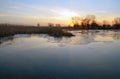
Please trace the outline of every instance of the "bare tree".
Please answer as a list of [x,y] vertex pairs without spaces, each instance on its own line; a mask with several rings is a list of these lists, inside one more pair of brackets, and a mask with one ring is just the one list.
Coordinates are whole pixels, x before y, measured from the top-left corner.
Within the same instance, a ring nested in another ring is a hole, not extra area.
[[61,25],[60,24],[56,24],[56,27],[60,27]]
[[114,19],[114,24],[120,24],[120,17],[118,17]]
[[90,23],[95,22],[95,16],[93,15],[87,15],[85,19],[86,20],[86,24],[92,24]]
[[90,25],[96,22],[95,20],[97,18],[93,15],[87,15],[86,17],[82,18],[81,19],[81,24],[83,28],[90,28],[92,26]]
[[120,17],[116,17],[118,18],[115,18],[113,22],[114,22],[114,25],[113,25],[115,29],[120,29]]
[[38,22],[37,26],[40,27],[40,24]]
[[52,23],[48,23],[49,28],[50,27],[53,27],[55,25]]
[[80,26],[80,19],[81,21],[80,17],[76,16],[77,17],[72,17],[71,20],[74,27],[76,28]]

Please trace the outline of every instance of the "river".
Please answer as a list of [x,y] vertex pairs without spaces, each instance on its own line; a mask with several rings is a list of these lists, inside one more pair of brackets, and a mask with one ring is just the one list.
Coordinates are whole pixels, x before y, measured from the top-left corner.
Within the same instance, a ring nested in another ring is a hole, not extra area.
[[111,31],[101,30],[93,30],[85,31],[87,30],[82,31],[80,30],[78,31],[70,31],[76,36],[70,37],[61,37],[57,38],[43,34],[30,34],[32,35],[19,34],[9,37],[4,38],[0,38],[0,79],[120,79],[120,31],[116,30],[116,31],[109,30]]

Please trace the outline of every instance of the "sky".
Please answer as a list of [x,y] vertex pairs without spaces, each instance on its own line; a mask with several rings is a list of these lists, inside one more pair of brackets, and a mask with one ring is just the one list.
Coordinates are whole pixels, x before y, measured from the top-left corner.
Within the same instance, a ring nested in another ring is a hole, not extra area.
[[49,23],[59,24],[64,25],[68,25],[70,22],[71,17],[78,16],[95,15],[98,21],[106,20],[111,21],[116,17],[120,17],[120,0],[0,0],[0,23],[20,24],[25,25],[37,25],[38,22],[41,25],[47,25]]

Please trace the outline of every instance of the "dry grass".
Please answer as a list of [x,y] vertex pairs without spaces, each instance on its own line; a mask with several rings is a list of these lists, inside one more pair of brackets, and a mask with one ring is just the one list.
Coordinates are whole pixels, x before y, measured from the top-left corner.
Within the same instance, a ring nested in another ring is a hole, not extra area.
[[21,26],[9,25],[1,24],[0,27],[0,37],[4,37],[13,35],[18,34],[48,34],[52,36],[58,37],[63,36],[73,36],[71,33],[63,31],[63,28],[59,27],[41,27],[27,26]]

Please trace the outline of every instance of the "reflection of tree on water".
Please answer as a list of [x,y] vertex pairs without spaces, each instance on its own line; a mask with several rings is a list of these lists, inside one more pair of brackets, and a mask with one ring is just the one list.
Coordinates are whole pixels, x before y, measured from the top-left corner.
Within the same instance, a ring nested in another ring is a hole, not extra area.
[[9,41],[10,42],[6,44],[8,45],[11,45],[13,40],[14,40],[14,37],[10,36],[11,37],[0,38],[0,44],[4,43]]
[[57,43],[61,43],[59,44],[66,45],[64,44],[69,45],[74,44],[78,45],[83,44],[88,44],[94,42],[110,42],[120,39],[120,35],[118,30],[118,32],[113,31],[99,30],[78,30],[80,31],[75,31],[71,32],[75,35],[74,37],[66,38],[66,37],[59,39],[53,39],[52,41],[56,42]]
[[12,36],[1,38],[0,39],[0,44],[6,43],[7,45],[11,45],[16,39],[17,38],[27,37],[28,38],[32,36],[33,35],[23,34],[17,34],[19,35]]
[[88,35],[89,31],[90,30],[80,30],[82,31],[78,33],[86,34],[87,33]]
[[20,38],[25,37],[25,38],[27,37],[28,38],[32,36],[35,37],[47,39],[47,42],[55,43],[59,43],[61,47],[62,46],[69,45],[74,45],[72,44],[78,45],[87,44],[95,42],[110,42],[118,40],[120,40],[120,33],[119,31],[115,31],[111,30],[113,31],[99,30],[79,30],[75,31],[71,31],[71,33],[72,33],[76,36],[70,37],[63,37],[57,38],[49,36],[45,34],[44,36],[44,34],[40,35],[36,34],[38,35],[19,35],[11,37],[4,38],[0,39],[0,44],[2,44],[6,42],[8,43],[5,43],[9,45],[13,43],[15,39],[18,40],[15,38]]
[[70,45],[74,44],[78,45],[83,44],[87,44],[93,42],[94,42],[94,38],[95,34],[93,31],[93,33],[88,30],[82,30],[78,31],[74,31],[72,33],[76,36],[72,37],[66,37],[60,38],[56,38],[52,39],[54,38],[50,39],[51,38],[47,39],[51,42],[53,42],[53,41],[57,43],[61,44],[61,46],[69,44],[69,45],[72,44]]
[[117,34],[117,33],[113,35],[113,38],[116,40],[120,40],[120,34]]
[[48,40],[48,42],[57,43],[61,42],[62,39],[63,41],[63,38],[61,37],[52,37],[48,36],[46,37]]
[[112,33],[108,33],[108,31],[102,31],[106,33],[99,34],[104,37],[110,37],[114,40],[120,40],[120,35],[119,31],[109,31]]

